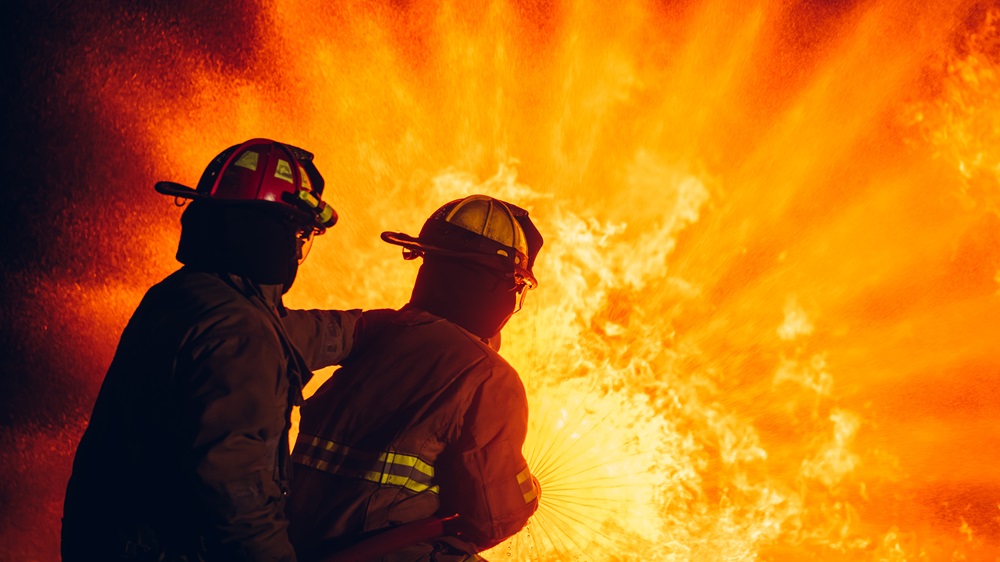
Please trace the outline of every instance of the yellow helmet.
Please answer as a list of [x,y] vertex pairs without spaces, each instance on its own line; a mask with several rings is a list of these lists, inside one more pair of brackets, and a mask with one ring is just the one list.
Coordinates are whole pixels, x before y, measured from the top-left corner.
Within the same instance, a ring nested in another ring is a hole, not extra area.
[[534,260],[544,240],[528,217],[527,211],[509,203],[484,195],[473,195],[449,202],[433,213],[423,226],[417,238],[398,232],[383,232],[381,238],[385,241],[403,247],[404,259],[412,259],[430,253],[475,260],[494,267],[514,277],[517,282],[534,289],[538,283],[532,272]]

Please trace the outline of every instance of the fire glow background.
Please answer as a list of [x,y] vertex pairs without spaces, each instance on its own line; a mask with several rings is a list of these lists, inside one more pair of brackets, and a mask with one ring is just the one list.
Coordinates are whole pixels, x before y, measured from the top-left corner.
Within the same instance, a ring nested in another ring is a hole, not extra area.
[[999,560],[1000,538],[1000,9],[998,2],[809,1],[336,3],[303,0],[206,7],[200,2],[50,3],[15,8],[3,40],[9,57],[5,181],[0,403],[0,559],[56,560],[62,496],[74,449],[121,330],[147,287],[173,271],[180,210],[151,189],[159,178],[194,183],[207,161],[222,148],[254,136],[273,137],[313,150],[342,222],[316,243],[287,302],[296,307],[397,307],[405,302],[416,268],[377,237],[385,229],[415,232],[434,207],[474,191],[509,199],[529,209],[547,239],[537,269],[541,284],[505,332],[503,353],[522,373],[533,408],[526,454],[544,484],[542,507],[525,531],[492,553],[503,560]]

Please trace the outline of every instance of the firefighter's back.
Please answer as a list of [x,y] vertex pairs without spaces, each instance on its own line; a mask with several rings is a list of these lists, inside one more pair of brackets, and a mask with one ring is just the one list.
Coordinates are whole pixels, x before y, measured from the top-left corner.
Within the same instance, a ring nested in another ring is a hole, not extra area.
[[295,473],[287,510],[290,521],[290,535],[302,561],[315,559],[319,552],[331,552],[359,541],[374,531],[434,516],[439,508],[439,486],[434,469],[450,442],[455,440],[476,388],[497,369],[513,371],[499,356],[475,336],[455,324],[414,308],[404,308],[343,365],[302,408],[302,419],[293,457]]
[[[61,551],[65,562],[105,559],[156,559],[168,551],[172,557],[199,550],[203,536],[194,495],[198,492],[190,464],[192,444],[199,429],[185,421],[200,402],[187,392],[186,372],[178,368],[185,349],[209,335],[213,338],[236,332],[260,331],[263,316],[217,275],[183,268],[149,290],[136,310],[123,333],[76,454],[65,500]],[[278,345],[263,336],[258,341],[260,346]]]

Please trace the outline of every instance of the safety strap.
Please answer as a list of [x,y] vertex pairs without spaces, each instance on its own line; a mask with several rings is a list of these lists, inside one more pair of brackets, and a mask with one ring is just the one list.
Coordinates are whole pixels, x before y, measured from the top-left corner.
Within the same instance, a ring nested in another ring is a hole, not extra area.
[[393,451],[372,452],[355,449],[339,443],[311,435],[300,434],[292,456],[294,462],[319,470],[344,477],[367,480],[382,485],[404,488],[417,493],[428,491],[435,494],[439,493],[439,487],[434,482],[434,469],[432,465],[416,456]]

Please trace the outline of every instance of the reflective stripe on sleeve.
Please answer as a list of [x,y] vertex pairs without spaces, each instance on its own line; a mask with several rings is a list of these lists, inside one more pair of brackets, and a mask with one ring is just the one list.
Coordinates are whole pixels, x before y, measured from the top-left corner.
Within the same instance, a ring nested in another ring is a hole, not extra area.
[[293,461],[306,466],[340,476],[366,480],[379,484],[404,488],[418,493],[427,491],[436,494],[440,491],[434,480],[434,469],[431,464],[415,456],[394,451],[372,452],[353,449],[343,444],[313,436],[302,434],[299,438],[292,456]]
[[529,503],[535,499],[537,495],[531,477],[530,471],[527,467],[516,475],[525,503]]

